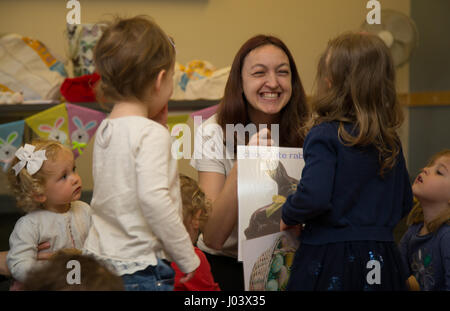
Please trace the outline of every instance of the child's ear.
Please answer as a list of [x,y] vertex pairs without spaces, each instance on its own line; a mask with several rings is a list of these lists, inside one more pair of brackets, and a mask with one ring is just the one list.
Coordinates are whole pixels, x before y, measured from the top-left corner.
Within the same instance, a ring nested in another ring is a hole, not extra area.
[[33,199],[34,201],[42,204],[43,203],[45,203],[47,198],[45,194],[33,194]]
[[165,77],[167,73],[168,72],[164,69],[162,69],[158,74],[157,78],[155,82],[155,89],[158,93],[161,88],[162,82],[163,82]]

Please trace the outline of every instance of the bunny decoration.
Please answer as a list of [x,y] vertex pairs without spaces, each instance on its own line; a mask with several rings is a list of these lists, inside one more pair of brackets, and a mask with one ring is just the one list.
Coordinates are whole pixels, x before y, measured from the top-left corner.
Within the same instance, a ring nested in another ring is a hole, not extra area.
[[73,131],[71,135],[72,147],[73,150],[77,150],[79,154],[82,154],[82,148],[85,148],[90,138],[88,131],[89,130],[93,128],[98,124],[95,120],[89,121],[85,126],[82,121],[78,116],[74,116],[72,119],[73,122],[77,128],[75,131]]
[[10,162],[13,160],[15,153],[17,150],[17,148],[11,144],[19,137],[19,134],[15,131],[11,133],[10,133],[5,142],[1,137],[0,140],[0,162],[3,163],[3,171],[5,171],[6,172],[9,167]]
[[67,139],[67,135],[64,131],[60,130],[61,126],[64,124],[65,118],[63,117],[58,117],[55,122],[53,127],[47,124],[40,125],[38,128],[41,132],[49,133],[48,139],[51,139],[56,140],[63,144],[65,144]]

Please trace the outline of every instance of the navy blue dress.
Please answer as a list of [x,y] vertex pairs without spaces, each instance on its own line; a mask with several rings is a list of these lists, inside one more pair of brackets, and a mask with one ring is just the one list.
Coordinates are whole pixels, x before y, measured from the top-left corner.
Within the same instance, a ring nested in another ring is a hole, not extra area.
[[[338,137],[338,122],[321,123],[312,128],[305,139],[304,148],[305,166],[296,192],[288,197],[282,209],[282,219],[287,225],[306,224],[300,238],[300,246],[295,255],[287,290],[406,290],[407,270],[393,237],[393,230],[397,223],[410,211],[413,201],[412,191],[402,149],[397,158],[395,166],[381,178],[379,174],[380,169],[378,153],[376,147],[352,147],[344,146]],[[346,124],[346,130],[351,133],[353,124]]]

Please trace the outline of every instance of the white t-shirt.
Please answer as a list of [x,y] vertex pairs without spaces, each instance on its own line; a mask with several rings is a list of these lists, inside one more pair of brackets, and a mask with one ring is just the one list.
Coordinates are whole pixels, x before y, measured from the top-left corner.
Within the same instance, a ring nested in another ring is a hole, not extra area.
[[50,248],[42,252],[54,252],[66,248],[74,248],[81,249],[87,236],[91,221],[91,211],[89,205],[81,201],[75,201],[71,203],[71,208],[65,213],[57,213],[42,209],[35,210],[22,217],[17,221],[9,239],[10,247],[7,257],[7,265],[13,277],[20,282],[24,282],[27,275],[32,269],[41,268],[45,261],[37,261],[37,246],[44,242],[50,242]]
[[[216,113],[200,125],[196,132],[194,139],[194,151],[193,156],[190,162],[191,166],[195,168],[199,172],[216,172],[228,176],[235,163],[233,151],[226,148],[223,144],[223,133],[219,124],[217,122]],[[200,235],[196,246],[205,252],[216,255],[223,255],[237,258],[238,242],[238,236],[237,225],[235,225],[230,235],[225,242],[221,251],[212,249],[206,246],[203,239],[203,235]]]
[[93,170],[94,190],[91,204],[92,212],[92,225],[85,243],[83,251],[105,262],[109,266],[113,265],[117,274],[121,275],[138,271],[157,264],[157,258],[166,258],[173,261],[186,273],[195,270],[200,262],[195,252],[189,235],[186,230],[182,221],[182,211],[177,162],[171,155],[171,138],[167,129],[158,123],[143,117],[130,116],[103,120],[96,133],[93,155]]

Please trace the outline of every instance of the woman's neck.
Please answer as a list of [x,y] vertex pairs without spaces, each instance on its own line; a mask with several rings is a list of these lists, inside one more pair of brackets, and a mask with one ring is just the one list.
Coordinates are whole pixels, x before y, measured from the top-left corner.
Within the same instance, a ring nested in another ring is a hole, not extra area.
[[256,125],[258,130],[260,125],[267,125],[267,128],[270,129],[272,124],[279,124],[281,118],[281,114],[280,113],[272,115],[267,114],[255,109],[250,105],[248,105],[248,111],[249,117],[251,122]]
[[148,111],[146,105],[142,103],[138,102],[129,101],[125,101],[123,102],[119,102],[115,103],[113,108],[109,116],[110,119],[129,116],[138,116],[147,117],[148,115]]

